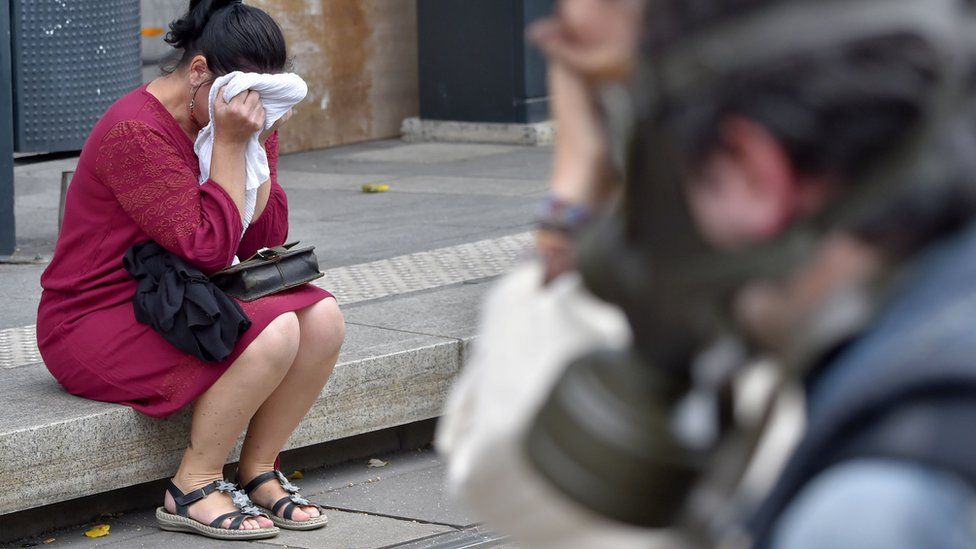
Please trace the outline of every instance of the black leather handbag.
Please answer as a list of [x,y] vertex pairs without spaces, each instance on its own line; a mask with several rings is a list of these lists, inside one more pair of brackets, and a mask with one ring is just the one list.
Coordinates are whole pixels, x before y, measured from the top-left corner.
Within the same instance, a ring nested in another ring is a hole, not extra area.
[[249,302],[311,282],[324,276],[320,270],[313,246],[295,248],[300,242],[293,242],[274,248],[263,248],[247,260],[214,274],[210,278],[213,283],[227,294],[242,301]]

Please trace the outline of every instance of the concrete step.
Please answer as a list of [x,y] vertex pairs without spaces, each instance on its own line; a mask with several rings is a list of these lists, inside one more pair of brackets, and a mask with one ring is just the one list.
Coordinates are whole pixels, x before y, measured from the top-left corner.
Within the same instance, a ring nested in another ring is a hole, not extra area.
[[521,124],[511,124],[430,120],[413,117],[404,120],[401,126],[401,133],[404,140],[409,143],[424,142],[500,144],[530,146],[552,146],[556,136],[556,127],[552,121]]
[[[64,393],[41,364],[34,364],[0,369],[0,400],[4,407],[0,425],[0,516],[15,512],[165,478],[174,472],[188,439],[189,416],[186,412],[164,421],[144,417],[127,407],[84,400]],[[299,448],[431,418],[438,416],[448,389],[463,364],[466,348],[474,338],[478,306],[487,286],[485,278],[442,287],[357,303],[344,308],[348,326],[346,343],[332,379],[289,442],[286,449]],[[235,449],[229,461],[235,461],[239,449]]]

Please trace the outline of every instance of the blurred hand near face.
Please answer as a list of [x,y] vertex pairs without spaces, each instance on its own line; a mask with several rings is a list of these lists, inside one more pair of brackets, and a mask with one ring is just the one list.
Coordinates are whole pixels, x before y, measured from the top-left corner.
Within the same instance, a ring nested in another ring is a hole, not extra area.
[[641,33],[644,0],[560,0],[555,16],[540,21],[533,25],[529,32],[531,39],[545,54],[551,63],[562,64],[588,81],[595,83],[620,81],[629,78],[635,65],[637,48]]
[[269,128],[263,131],[259,137],[259,143],[263,146],[275,131],[277,131],[293,117],[294,113],[294,109],[291,109],[283,115]]

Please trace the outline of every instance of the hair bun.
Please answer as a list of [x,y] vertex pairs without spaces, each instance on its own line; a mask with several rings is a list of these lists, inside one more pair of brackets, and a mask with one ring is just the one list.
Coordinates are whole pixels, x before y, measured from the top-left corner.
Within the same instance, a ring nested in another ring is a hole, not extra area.
[[214,13],[234,4],[242,4],[242,0],[191,0],[187,12],[180,18],[170,23],[170,29],[164,40],[175,48],[186,49],[200,37]]

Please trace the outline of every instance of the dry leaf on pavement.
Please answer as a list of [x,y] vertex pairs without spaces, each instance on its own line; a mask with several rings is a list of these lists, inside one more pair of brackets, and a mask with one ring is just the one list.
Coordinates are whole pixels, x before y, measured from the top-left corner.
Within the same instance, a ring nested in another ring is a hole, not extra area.
[[109,535],[110,525],[103,524],[95,526],[84,533],[85,536],[91,538],[98,538],[103,537]]

